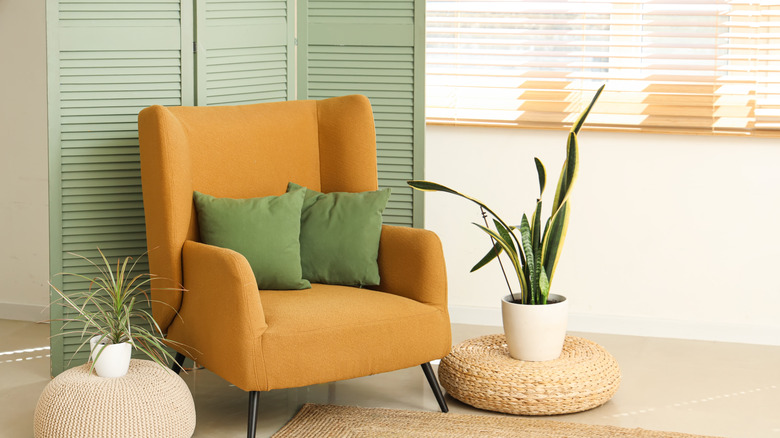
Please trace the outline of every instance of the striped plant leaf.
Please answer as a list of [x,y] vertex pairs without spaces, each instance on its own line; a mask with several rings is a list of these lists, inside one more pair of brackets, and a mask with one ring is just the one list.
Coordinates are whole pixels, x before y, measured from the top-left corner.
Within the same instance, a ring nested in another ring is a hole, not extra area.
[[537,171],[540,189],[540,199],[542,195],[543,195],[546,183],[546,173],[545,168],[543,164],[539,158],[535,157],[534,159]]
[[[506,229],[513,229],[509,225],[498,216],[495,212],[482,202],[476,199],[458,192],[450,188],[440,184],[428,181],[418,180],[411,180],[406,183],[415,189],[423,191],[442,192],[453,194],[468,200],[478,205],[488,212]],[[511,236],[517,245],[521,247],[520,243],[512,232]]]
[[503,239],[498,233],[488,228],[476,223],[472,223],[476,226],[488,234],[499,244],[500,244],[511,260],[521,287],[521,291],[526,291],[528,287],[528,283],[525,276],[523,274],[523,266],[520,262],[520,259],[517,252],[506,242]]
[[540,274],[539,283],[540,291],[542,299],[540,304],[546,304],[549,294],[550,285],[544,265],[540,266]]
[[544,240],[542,250],[543,264],[547,273],[549,282],[552,282],[553,277],[558,260],[560,256],[567,231],[570,213],[570,205],[567,200],[552,219],[552,221]]
[[543,201],[539,200],[532,216],[531,227],[531,237],[532,249],[534,254],[539,254],[541,245],[541,222],[542,202]]
[[571,129],[571,132],[578,134],[585,121],[587,117],[606,85],[605,83],[597,90],[595,94],[587,108],[581,113],[577,120],[573,125]]
[[532,303],[535,304],[545,304],[543,297],[543,293],[541,289],[541,275],[543,268],[542,257],[540,252],[535,254],[535,276],[534,295]]
[[458,192],[450,188],[440,184],[428,181],[418,180],[411,180],[406,183],[412,187],[421,191],[442,192],[453,194],[471,201],[475,203],[489,212],[495,217],[497,216],[487,205],[476,199]]
[[492,247],[483,258],[478,261],[471,269],[470,272],[474,272],[480,269],[486,265],[494,259],[500,255],[504,248],[498,243],[494,243]]
[[505,241],[498,233],[486,227],[476,223],[472,223],[476,226],[485,232],[491,237],[493,238],[496,243],[502,247],[502,248],[513,261],[517,258],[517,254],[513,247],[510,243]]
[[567,157],[563,165],[559,179],[553,204],[553,214],[555,214],[568,197],[572,186],[576,178],[578,171],[578,164],[579,164],[577,135],[573,132],[569,132],[567,147]]
[[531,298],[530,304],[535,304],[533,300],[535,296],[538,285],[536,275],[536,258],[533,252],[533,248],[531,240],[531,231],[527,216],[524,214],[521,220],[520,232],[522,237],[523,248],[526,256],[526,268],[528,284],[528,288],[526,292]]
[[511,236],[511,232],[501,224],[498,220],[494,219],[493,221],[494,225],[498,231],[498,232],[505,240],[507,242],[512,245],[514,249],[515,249],[513,240]]

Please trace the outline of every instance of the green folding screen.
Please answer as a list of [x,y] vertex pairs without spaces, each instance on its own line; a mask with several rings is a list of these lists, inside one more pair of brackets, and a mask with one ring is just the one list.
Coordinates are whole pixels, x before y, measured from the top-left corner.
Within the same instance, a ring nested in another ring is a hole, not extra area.
[[[420,1],[349,1],[335,2],[288,0],[100,0],[47,0],[50,180],[50,272],[96,273],[87,263],[69,253],[95,258],[99,246],[110,259],[143,254],[146,248],[138,150],[137,113],[149,105],[227,105],[310,98],[316,99],[353,93],[367,94],[374,107],[377,129],[380,186],[393,188],[394,193],[385,215],[385,223],[421,226],[420,202],[404,182],[420,175],[422,170],[424,45],[424,3]],[[82,341],[78,335],[51,337],[52,375],[86,361],[86,352],[73,354]],[[90,286],[86,283],[54,275],[52,283],[67,293]],[[69,316],[61,306],[51,306],[52,320]],[[62,324],[55,321],[51,327],[52,336],[62,332]],[[138,273],[149,270],[144,260],[137,267]]]
[[295,5],[293,0],[254,0],[232,1],[197,0],[196,53],[197,105],[230,105],[256,103],[294,99],[295,68],[294,63],[294,11]]
[[[193,29],[181,25],[192,19],[193,10],[177,0],[87,2],[76,0],[51,1],[47,3],[48,26],[50,193],[50,273],[71,272],[90,275],[95,273],[87,263],[70,254],[74,252],[92,258],[96,257],[98,245],[110,259],[127,256],[138,256],[146,251],[137,133],[137,113],[150,104],[179,105],[193,103],[192,52],[187,50],[188,33]],[[61,324],[55,321],[51,327],[51,361],[53,375],[85,361],[86,353],[72,355],[82,341],[79,336],[54,336],[61,332]],[[65,292],[86,288],[88,284],[69,277],[53,276],[53,283]],[[68,317],[61,306],[52,305],[51,318]],[[137,267],[143,273],[149,268],[143,263]]]
[[318,99],[348,94],[364,94],[369,97],[373,107],[377,134],[377,148],[380,186],[392,188],[392,195],[384,215],[385,224],[419,226],[422,222],[421,195],[407,186],[406,181],[422,175],[424,127],[424,24],[425,2],[421,0],[330,1],[309,0],[299,3],[299,17],[304,18],[299,25],[299,59],[298,86],[300,98]]

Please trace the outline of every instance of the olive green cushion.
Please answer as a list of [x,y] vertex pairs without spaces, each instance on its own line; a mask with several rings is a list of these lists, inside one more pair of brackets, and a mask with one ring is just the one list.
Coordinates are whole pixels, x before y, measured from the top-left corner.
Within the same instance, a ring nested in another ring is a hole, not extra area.
[[195,191],[194,198],[201,240],[204,243],[234,250],[245,256],[253,270],[259,289],[305,289],[311,287],[310,283],[302,277],[299,240],[300,232],[300,217],[305,193],[303,189],[290,191],[279,196],[243,199],[218,198]]
[[[390,189],[358,193],[336,192],[324,194],[310,189],[306,189],[301,216],[301,231],[300,238],[302,277],[314,283],[319,283],[358,286],[379,284],[380,280],[377,258],[382,224],[382,214],[387,204],[390,194]],[[303,188],[294,183],[288,183],[288,193]]]

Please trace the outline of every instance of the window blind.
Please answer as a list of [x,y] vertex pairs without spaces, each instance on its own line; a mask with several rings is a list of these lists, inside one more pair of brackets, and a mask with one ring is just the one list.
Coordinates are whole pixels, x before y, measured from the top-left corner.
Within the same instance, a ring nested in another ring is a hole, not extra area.
[[588,120],[588,127],[634,131],[778,136],[780,132],[780,2],[736,0],[530,1],[461,1],[427,0],[427,123],[547,128],[568,128],[599,86],[608,84]]

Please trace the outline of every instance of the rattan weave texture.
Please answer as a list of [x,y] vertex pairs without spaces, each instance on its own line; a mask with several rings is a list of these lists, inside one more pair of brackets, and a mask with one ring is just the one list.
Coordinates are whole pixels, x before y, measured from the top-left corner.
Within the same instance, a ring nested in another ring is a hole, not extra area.
[[296,416],[271,438],[508,438],[713,438],[682,433],[664,432],[635,428],[581,424],[552,420],[493,415],[468,415],[460,414],[343,406],[306,404]]
[[102,378],[89,371],[89,364],[73,368],[60,374],[47,385],[39,399],[34,416],[34,436],[38,438],[97,437],[168,438],[191,437],[195,427],[195,410],[192,396],[185,382],[173,372],[150,361],[132,359],[127,375],[117,378]]
[[607,402],[617,391],[621,378],[620,368],[614,357],[598,344],[579,337],[567,335],[561,356],[555,360],[540,362],[529,362],[513,359],[509,354],[504,335],[489,335],[466,341],[454,347],[449,355],[442,359],[438,371],[441,384],[450,395],[463,402],[481,409],[521,415],[556,415],[583,411],[597,407]]

